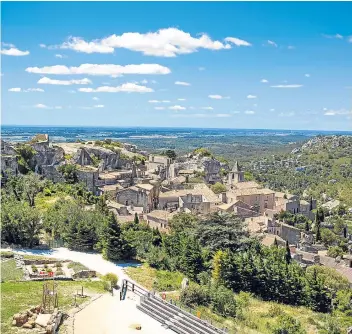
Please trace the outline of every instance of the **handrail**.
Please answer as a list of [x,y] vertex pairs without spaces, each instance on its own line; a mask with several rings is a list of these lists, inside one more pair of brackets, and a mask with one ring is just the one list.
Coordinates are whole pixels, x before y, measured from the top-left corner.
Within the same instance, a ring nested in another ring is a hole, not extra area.
[[169,307],[175,309],[181,313],[182,313],[186,315],[194,321],[200,322],[202,324],[207,327],[208,327],[221,334],[226,334],[227,332],[214,326],[207,321],[199,318],[187,311],[178,306],[163,299],[159,296],[154,293],[156,292],[151,292],[135,283],[127,279],[123,279],[122,288],[122,297],[120,294],[120,299],[125,299],[125,296],[127,291],[130,285],[130,291],[140,294],[142,298],[149,297],[149,298],[153,298],[160,301],[165,304]]

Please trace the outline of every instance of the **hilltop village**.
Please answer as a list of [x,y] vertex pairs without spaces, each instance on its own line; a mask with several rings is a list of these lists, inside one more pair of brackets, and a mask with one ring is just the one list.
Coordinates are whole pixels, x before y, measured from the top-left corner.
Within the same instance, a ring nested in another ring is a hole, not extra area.
[[[352,255],[344,256],[343,260],[326,256],[326,246],[316,242],[313,232],[286,223],[283,213],[288,213],[294,216],[307,218],[311,221],[315,220],[316,201],[312,198],[304,199],[288,193],[278,192],[264,187],[254,181],[246,181],[245,172],[237,161],[232,167],[226,162],[217,160],[205,149],[199,149],[183,156],[178,156],[172,151],[167,151],[162,155],[149,154],[133,145],[110,140],[69,143],[51,143],[48,135],[40,134],[27,143],[22,145],[22,150],[27,152],[27,161],[23,162],[26,157],[24,153],[20,158],[13,144],[1,141],[2,164],[1,169],[3,182],[10,173],[17,175],[27,163],[39,175],[54,182],[65,182],[69,177],[82,183],[95,195],[105,196],[108,208],[116,215],[119,222],[132,221],[136,215],[151,227],[167,233],[169,226],[169,222],[175,214],[182,212],[201,216],[216,212],[232,213],[242,218],[250,234],[258,237],[262,244],[269,246],[275,243],[281,245],[289,244],[293,258],[303,266],[307,266],[319,263],[336,269],[352,282]],[[352,234],[345,230],[346,237],[352,242]]]

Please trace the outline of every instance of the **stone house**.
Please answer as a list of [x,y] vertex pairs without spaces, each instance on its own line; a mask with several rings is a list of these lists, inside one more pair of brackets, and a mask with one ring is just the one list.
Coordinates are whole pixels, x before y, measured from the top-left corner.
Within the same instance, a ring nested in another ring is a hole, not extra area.
[[143,207],[144,212],[149,212],[156,208],[158,204],[159,194],[159,188],[157,185],[145,184],[139,184],[126,188],[127,189],[118,190],[116,196],[116,200],[117,202],[126,206],[132,206]]
[[169,229],[169,221],[176,213],[177,212],[171,213],[170,212],[163,210],[154,210],[152,211],[146,215],[146,220],[149,227],[158,229],[162,232],[167,232]]

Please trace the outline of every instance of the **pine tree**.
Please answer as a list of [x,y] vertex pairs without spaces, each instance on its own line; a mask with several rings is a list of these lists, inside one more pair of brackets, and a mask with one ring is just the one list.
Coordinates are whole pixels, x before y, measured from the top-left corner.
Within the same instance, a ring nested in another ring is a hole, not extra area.
[[123,238],[121,233],[121,229],[114,215],[110,213],[109,219],[105,222],[102,233],[100,242],[102,247],[102,254],[105,259],[115,260],[119,260],[127,258],[131,255],[132,251],[131,247]]
[[200,272],[204,269],[201,248],[197,240],[191,237],[184,236],[181,242],[181,250],[179,266],[179,270],[186,274],[189,278],[195,280]]
[[286,264],[290,264],[291,260],[291,253],[288,241],[286,239],[286,252],[285,256]]

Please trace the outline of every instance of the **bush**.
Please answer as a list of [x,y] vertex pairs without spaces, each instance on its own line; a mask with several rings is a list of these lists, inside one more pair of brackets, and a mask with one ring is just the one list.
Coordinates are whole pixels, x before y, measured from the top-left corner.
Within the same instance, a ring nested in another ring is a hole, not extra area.
[[180,300],[181,302],[187,306],[191,307],[195,307],[201,305],[207,306],[210,302],[210,296],[208,291],[205,287],[197,285],[191,285],[185,289],[181,291]]
[[63,271],[60,269],[56,271],[55,274],[57,276],[61,276],[65,275]]
[[300,322],[289,315],[283,314],[284,315],[280,315],[278,321],[276,325],[273,329],[272,334],[305,334],[306,332],[301,326]]
[[31,267],[33,273],[37,273],[38,272],[38,268],[33,264]]
[[107,273],[107,274],[103,276],[103,281],[105,281],[110,282],[111,286],[111,287],[115,287],[117,284],[118,280],[118,276],[116,274],[112,273]]
[[0,252],[1,259],[2,258],[4,258],[9,259],[7,258],[12,258],[14,257],[14,253],[9,251],[3,251],[5,252]]
[[58,261],[55,265],[56,268],[62,268],[62,264],[59,262]]
[[341,256],[342,257],[344,253],[343,249],[337,246],[332,246],[328,248],[327,256],[328,255],[330,257],[337,258],[335,257]]
[[236,315],[236,301],[235,301],[233,292],[222,285],[214,285],[211,289],[211,307],[215,313],[225,317],[235,317]]
[[219,182],[215,183],[215,184],[211,186],[211,190],[216,194],[220,194],[221,193],[226,192],[226,186],[223,184]]

